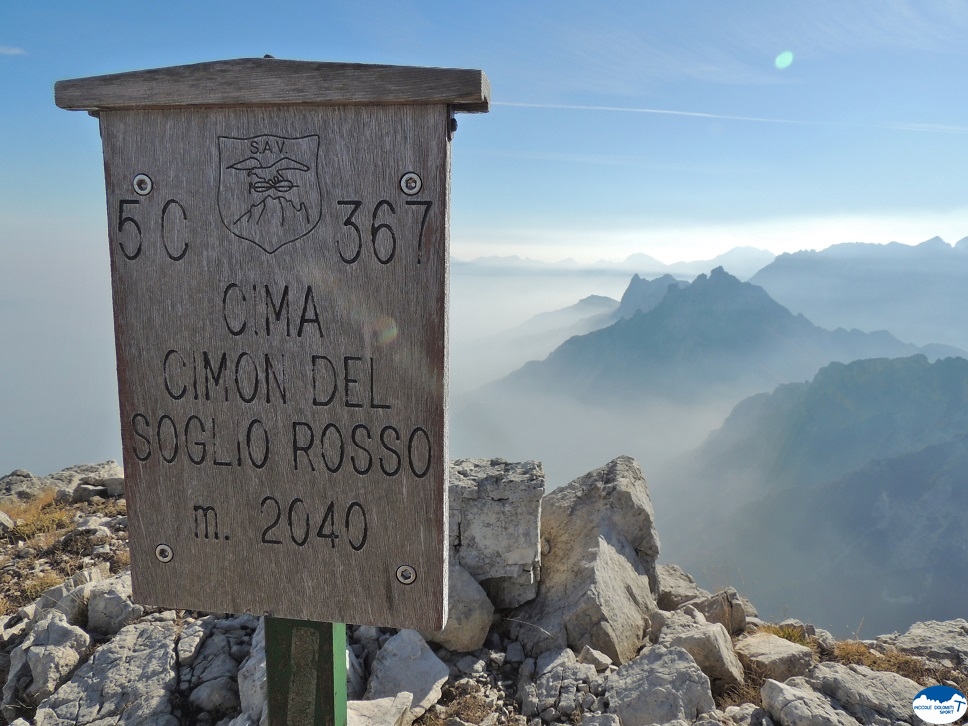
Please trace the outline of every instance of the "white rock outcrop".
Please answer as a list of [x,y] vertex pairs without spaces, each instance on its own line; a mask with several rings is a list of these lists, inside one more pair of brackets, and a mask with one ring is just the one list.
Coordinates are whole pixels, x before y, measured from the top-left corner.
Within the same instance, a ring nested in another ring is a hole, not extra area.
[[35,625],[26,639],[11,654],[9,675],[3,690],[3,714],[9,720],[16,718],[22,706],[35,706],[54,693],[56,689],[69,679],[84,657],[92,640],[85,631],[68,623],[64,614],[55,610]]
[[175,627],[173,621],[141,621],[123,628],[114,638],[96,651],[90,659],[75,672],[72,678],[39,706],[35,718],[35,726],[72,726],[136,724],[143,726],[178,726],[179,721],[173,714],[172,694],[176,686]]
[[860,665],[845,665],[837,663],[819,663],[803,678],[816,690],[839,704],[841,708],[864,724],[899,723],[915,724],[920,722],[913,712],[912,702],[922,686],[896,673],[875,671]]
[[[828,661],[837,643],[827,631],[791,619],[781,625],[818,642],[817,652],[746,625],[762,625],[748,601],[731,588],[710,595],[675,565],[655,565],[658,547],[647,485],[635,461],[623,456],[541,499],[544,483],[538,464],[482,460],[456,461],[460,537],[453,542],[448,627],[431,635],[433,650],[416,631],[357,624],[347,626],[348,719],[354,726],[409,726],[422,714],[446,726],[539,726],[561,724],[592,726],[856,726],[917,724],[910,702],[923,685],[958,680],[950,669],[968,670],[968,621],[926,622],[864,644],[877,654],[899,650],[920,659],[920,684],[896,674]],[[0,617],[0,670],[7,670],[2,714],[14,726],[268,726],[264,618],[248,615],[208,614],[147,608],[131,602],[129,573],[111,575],[126,547],[127,517],[118,514],[119,504],[103,500],[124,493],[114,464],[70,468],[56,478],[63,487],[57,506],[74,509],[73,528],[48,547],[41,538],[25,544],[15,531],[0,539],[6,583],[63,571],[62,551],[81,552],[85,568],[15,612]],[[745,672],[766,679],[761,691],[763,707],[750,703],[715,709],[712,692],[740,693]],[[3,483],[34,486],[39,479],[17,471]],[[461,564],[461,556],[480,569],[473,573]]]
[[539,537],[541,504],[545,485],[544,473],[538,462],[511,463],[500,459],[464,459],[452,462],[449,473],[449,490],[451,558],[467,570],[484,588],[496,608],[510,608],[518,606],[535,597],[540,576],[541,554]]
[[637,657],[620,667],[609,680],[608,691],[610,703],[609,710],[621,719],[622,726],[650,726],[654,724],[668,724],[678,720],[690,722],[715,708],[708,679],[688,653],[680,648],[666,648],[660,644],[646,649]]
[[968,621],[962,618],[948,621],[928,621],[915,623],[903,634],[894,634],[878,638],[880,642],[892,645],[902,652],[915,656],[926,657],[941,661],[946,661],[953,667],[968,668]]
[[144,613],[144,607],[131,601],[131,579],[130,570],[111,578],[97,583],[91,587],[88,600],[87,627],[88,631],[101,635],[113,635],[127,625],[137,621]]
[[661,610],[672,611],[693,600],[709,597],[711,593],[699,587],[694,579],[677,565],[673,564],[659,564],[657,570],[659,591],[656,603]]
[[790,641],[768,632],[757,632],[737,642],[735,650],[741,662],[753,673],[781,682],[793,677],[805,675],[813,663],[813,651],[809,648]]
[[410,713],[413,697],[413,693],[403,692],[396,695],[367,701],[366,700],[347,701],[347,726],[407,726],[412,720]]
[[745,631],[747,623],[747,605],[734,588],[729,587],[707,596],[690,601],[689,604],[702,613],[708,622],[716,622],[722,624],[731,635],[741,634]]
[[616,664],[629,661],[637,652],[650,625],[650,614],[656,610],[657,577],[655,560],[660,549],[647,484],[637,463],[629,457],[621,457],[546,495],[542,504],[542,538],[547,545],[538,597],[513,613],[509,632],[534,654],[566,645],[579,652],[585,644],[608,655]]
[[822,695],[816,692],[806,684],[796,683],[797,679],[791,679],[791,683],[782,683],[768,678],[761,689],[763,704],[775,723],[785,726],[857,726],[857,722],[847,713],[833,704]]
[[398,634],[389,638],[380,650],[373,664],[365,699],[370,700],[396,696],[400,693],[407,692],[413,694],[409,721],[402,725],[407,726],[440,699],[442,686],[447,680],[450,670],[430,649],[416,630],[401,630]]
[[743,667],[733,648],[731,637],[720,623],[710,623],[694,608],[688,606],[680,613],[670,613],[656,643],[669,647],[679,647],[689,652],[700,668],[710,680],[712,692],[716,694],[724,693],[728,688],[738,686],[744,683],[745,679]]
[[484,643],[493,620],[494,607],[483,589],[469,572],[452,560],[449,564],[448,604],[448,620],[442,631],[422,633],[426,640],[443,646],[451,651],[470,652],[479,649]]

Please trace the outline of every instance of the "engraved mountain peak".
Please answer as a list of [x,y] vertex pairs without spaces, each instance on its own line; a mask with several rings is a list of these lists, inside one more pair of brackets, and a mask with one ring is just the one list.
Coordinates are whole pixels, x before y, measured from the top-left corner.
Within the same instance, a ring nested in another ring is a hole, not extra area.
[[309,210],[304,203],[296,204],[285,196],[268,195],[259,202],[250,206],[248,210],[232,223],[239,236],[246,236],[245,231],[251,227],[265,225],[272,227],[283,228],[291,226],[296,222],[303,224],[309,223]]

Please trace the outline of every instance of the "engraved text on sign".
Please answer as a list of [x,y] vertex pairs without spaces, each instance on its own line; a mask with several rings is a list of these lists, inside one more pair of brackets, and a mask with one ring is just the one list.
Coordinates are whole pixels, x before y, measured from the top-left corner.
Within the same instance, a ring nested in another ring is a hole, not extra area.
[[[445,565],[444,525],[446,268],[447,112],[443,105],[265,109],[224,109],[106,112],[101,115],[108,180],[124,452],[132,509],[131,534],[135,596],[147,602],[201,610],[271,612],[286,617],[338,622],[353,611],[352,622],[431,628],[441,623]],[[150,191],[138,190],[133,181],[139,174],[151,179]],[[405,581],[394,574],[403,566],[417,573]]]

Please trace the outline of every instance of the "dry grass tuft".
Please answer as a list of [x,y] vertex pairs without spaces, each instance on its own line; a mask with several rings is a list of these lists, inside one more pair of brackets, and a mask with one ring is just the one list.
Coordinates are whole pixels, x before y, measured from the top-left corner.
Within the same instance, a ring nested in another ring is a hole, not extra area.
[[110,573],[115,574],[130,566],[130,553],[126,546],[125,548],[114,551],[110,564]]
[[963,692],[968,688],[968,674],[956,669],[935,665],[916,657],[894,650],[882,653],[871,650],[866,644],[856,640],[839,641],[834,648],[833,661],[848,665],[861,665],[876,671],[892,672],[914,681],[920,685],[927,686],[937,683],[950,682],[955,683],[957,689]]
[[770,633],[793,643],[807,647],[811,646],[811,639],[805,635],[802,629],[793,625],[787,625],[767,623],[762,625],[758,628],[758,632],[765,632]]
[[2,511],[16,521],[18,519],[30,519],[36,516],[45,508],[51,505],[55,502],[57,492],[52,487],[43,491],[35,497],[31,499],[22,501],[10,500],[5,501],[0,507],[0,511]]
[[[442,714],[437,708],[431,708],[414,722],[414,726],[442,726],[450,719],[455,717],[469,724],[478,724],[492,713],[480,687],[475,684],[461,684],[457,685],[448,683],[442,687],[442,696],[438,705],[444,709]],[[501,719],[499,726],[510,723],[509,719]]]
[[126,516],[126,501],[123,499],[107,499],[99,504],[90,506],[90,510],[94,513],[107,517],[122,516]]
[[18,524],[7,533],[8,542],[29,541],[40,535],[48,534],[67,529],[73,525],[73,512],[68,506],[56,503],[56,490],[48,489],[33,499],[23,502],[5,504],[0,509],[10,516]]
[[27,603],[34,601],[49,589],[62,583],[65,578],[55,572],[46,572],[33,579],[27,581],[23,584],[22,591]]
[[760,626],[756,631],[770,633],[795,644],[807,647],[813,651],[815,658],[820,659],[822,656],[820,643],[816,637],[810,636],[805,634],[802,628],[794,625],[787,625],[767,623]]
[[723,694],[713,696],[717,709],[724,710],[731,706],[738,706],[748,703],[752,703],[758,707],[762,707],[762,698],[760,690],[765,680],[763,676],[754,673],[744,667],[745,681],[742,685],[729,687]]
[[862,665],[872,669],[877,659],[876,656],[864,643],[855,640],[839,641],[834,647],[833,660],[844,665]]

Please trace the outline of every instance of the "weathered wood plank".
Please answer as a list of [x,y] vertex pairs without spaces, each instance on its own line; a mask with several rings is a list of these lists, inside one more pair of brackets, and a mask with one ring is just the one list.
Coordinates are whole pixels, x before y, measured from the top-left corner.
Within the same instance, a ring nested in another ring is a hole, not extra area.
[[195,107],[326,105],[412,104],[447,104],[456,111],[483,112],[488,111],[490,91],[488,78],[479,70],[299,61],[251,58],[211,62],[61,81],[55,83],[55,103],[62,108],[76,110],[139,109]]
[[445,623],[447,558],[446,411],[449,168],[448,108],[438,105],[405,105],[101,111],[100,116],[105,159],[124,464],[128,497],[133,590],[138,601],[167,607],[220,612],[269,612],[280,617],[437,630]]

